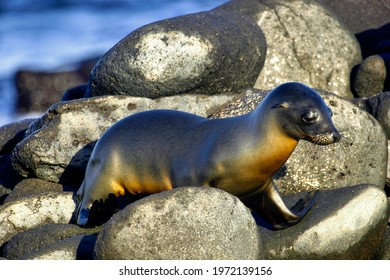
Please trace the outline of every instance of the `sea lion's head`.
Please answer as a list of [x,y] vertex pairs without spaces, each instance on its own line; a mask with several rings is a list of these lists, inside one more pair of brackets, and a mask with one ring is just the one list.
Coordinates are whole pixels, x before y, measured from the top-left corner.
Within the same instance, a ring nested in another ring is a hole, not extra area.
[[337,142],[341,139],[341,135],[335,127],[332,118],[332,112],[323,99],[318,93],[309,87],[300,83],[292,82],[283,84],[271,91],[269,95],[269,105],[272,111],[277,114],[276,120],[284,132],[289,136],[297,140],[302,139],[320,145],[327,145]]

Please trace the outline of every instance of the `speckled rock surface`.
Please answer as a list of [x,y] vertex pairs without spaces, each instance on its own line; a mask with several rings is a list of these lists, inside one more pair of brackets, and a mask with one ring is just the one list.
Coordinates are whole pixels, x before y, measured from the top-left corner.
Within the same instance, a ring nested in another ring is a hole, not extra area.
[[350,88],[350,74],[353,66],[360,63],[361,59],[360,49],[357,40],[343,24],[326,8],[316,1],[302,0],[287,1],[275,0],[262,1],[252,0],[233,0],[215,10],[222,10],[236,11],[252,17],[262,29],[267,42],[267,57],[263,68],[254,86],[263,89],[271,89],[284,82],[293,81],[301,82],[313,87],[324,89],[343,97],[353,97]]
[[11,193],[7,197],[4,202],[5,203],[10,202],[29,195],[33,194],[37,194],[47,192],[58,192],[76,190],[69,187],[56,183],[50,182],[36,178],[27,178],[18,183],[13,189]]
[[212,113],[220,106],[233,98],[235,94],[226,94],[213,96],[197,95],[189,95],[165,97],[153,100],[148,98],[117,96],[108,96],[84,99],[54,104],[49,111],[41,118],[31,125],[30,129],[26,132],[27,136],[19,143],[13,151],[13,167],[24,177],[32,176],[51,181],[79,185],[83,178],[87,162],[94,146],[95,142],[107,128],[120,119],[137,112],[154,109],[177,109],[206,116]]
[[29,196],[0,206],[0,246],[6,242],[18,233],[41,225],[53,223],[69,223],[75,209],[75,203],[73,199],[73,193],[69,192],[69,193],[64,192],[62,193],[48,193]]
[[124,38],[102,57],[91,72],[87,96],[114,95],[127,95],[154,98],[179,94],[216,94],[239,90],[253,85],[264,63],[266,48],[264,37],[259,27],[249,18],[238,14],[222,11],[213,11],[185,15],[149,24],[134,31]]
[[99,234],[95,247],[95,254],[97,259],[255,259],[262,258],[262,245],[260,241],[256,224],[248,209],[235,197],[218,189],[189,187],[167,191],[147,197],[127,207],[113,216],[104,226]]
[[97,233],[93,234],[85,235],[80,235],[58,241],[45,247],[40,250],[29,255],[26,255],[20,259],[29,260],[93,260],[93,250],[97,237]]
[[[35,256],[39,255],[44,256],[43,252],[48,250],[44,248],[49,248],[53,244],[58,242],[58,241],[85,234],[90,234],[99,230],[98,228],[83,228],[70,224],[48,224],[27,230],[16,235],[8,241],[4,249],[4,257],[8,259],[13,260]],[[93,246],[90,251],[93,252]]]
[[387,225],[389,215],[387,198],[383,190],[374,185],[362,185],[322,192],[312,209],[302,221],[293,227],[278,231],[271,231],[260,227],[261,234],[265,248],[266,259],[369,259],[373,258],[383,238]]
[[[330,189],[368,183],[383,187],[385,185],[387,169],[387,139],[382,127],[373,116],[344,99],[328,92],[318,91],[333,112],[333,122],[342,135],[342,140],[338,143],[326,146],[320,146],[301,140],[298,145],[286,163],[274,176],[274,180],[280,191],[284,194],[289,194],[317,189]],[[251,90],[244,96],[237,98],[211,117],[225,117],[242,114],[248,112],[257,106],[267,93],[266,91],[259,91]]]

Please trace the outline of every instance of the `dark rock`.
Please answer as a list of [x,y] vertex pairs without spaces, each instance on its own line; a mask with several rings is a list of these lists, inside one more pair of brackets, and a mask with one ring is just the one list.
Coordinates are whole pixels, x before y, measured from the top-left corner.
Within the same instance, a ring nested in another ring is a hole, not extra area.
[[67,70],[59,69],[51,71],[21,70],[16,72],[15,81],[18,95],[17,104],[17,111],[22,113],[34,111],[41,112],[46,110],[53,104],[61,100],[64,91],[73,86],[76,86],[87,82],[89,78],[90,72],[97,60],[97,57],[67,66],[63,66]]
[[[386,179],[387,147],[387,138],[382,127],[374,117],[346,100],[328,92],[318,91],[333,112],[333,121],[336,127],[340,131],[342,138],[340,142],[326,146],[320,146],[301,140],[298,145],[286,163],[274,176],[274,180],[280,191],[284,194],[292,194],[297,192],[328,188],[332,189],[347,186],[369,183],[384,187]],[[266,95],[265,91],[255,92],[251,90],[245,95],[236,99],[222,108],[220,112],[211,116],[212,118],[223,117],[229,117],[246,113],[254,109]]]
[[262,248],[256,224],[249,210],[243,205],[239,199],[223,191],[213,188],[190,187],[181,188],[152,195],[133,203],[117,213],[105,224],[99,234],[95,247],[95,255],[97,259],[255,259],[262,258]]
[[232,0],[214,10],[226,10],[241,13],[254,19],[262,30],[267,42],[267,54],[264,66],[254,86],[256,88],[267,90],[275,87],[285,82],[294,81],[301,82],[313,87],[329,91],[346,98],[352,97],[350,86],[350,74],[353,67],[361,62],[361,55],[358,42],[351,32],[326,8],[316,1],[302,0],[287,1],[275,0],[268,1],[248,0]]
[[357,68],[356,73],[353,79],[353,86],[354,92],[357,97],[369,97],[385,91],[390,90],[390,53],[388,54],[373,55],[366,58]]
[[84,85],[79,85],[75,87],[70,88],[67,90],[65,92],[61,100],[62,101],[68,101],[83,98],[85,95],[87,88],[88,85],[86,84],[82,84]]
[[17,144],[23,139],[25,131],[29,126],[31,122],[35,120],[36,119],[26,119],[20,121],[4,125],[4,126],[0,127],[0,155],[11,154],[12,150],[15,146]]
[[232,94],[207,96],[203,95],[186,95],[165,97],[153,100],[147,98],[120,96],[109,96],[89,98],[66,102],[62,102],[52,106],[44,116],[33,123],[26,132],[26,137],[16,147],[13,151],[13,166],[23,177],[36,177],[50,181],[79,186],[84,177],[85,169],[96,140],[104,133],[107,128],[120,119],[137,112],[152,109],[178,109],[205,116],[210,114],[223,104],[231,100],[235,96]]
[[16,235],[8,241],[4,249],[4,257],[8,259],[13,260],[20,259],[38,252],[52,244],[65,239],[83,234],[91,234],[100,230],[97,228],[88,229],[77,227],[79,226],[68,224],[49,224],[27,230]]
[[345,0],[341,1],[327,0],[317,0],[320,2],[330,7],[335,13],[348,27],[353,33],[358,33],[370,29],[377,28],[389,22],[390,7],[387,1],[376,1],[356,0]]
[[383,53],[389,53],[387,43],[390,38],[390,23],[388,18],[385,25],[381,26],[373,27],[377,29],[368,29],[355,35],[360,44],[362,52],[362,57],[364,59],[372,55]]
[[149,24],[134,31],[124,38],[102,57],[92,71],[89,83],[88,96],[113,95],[125,95],[154,98],[179,94],[217,94],[244,89],[253,85],[264,63],[266,52],[266,43],[262,32],[255,22],[247,17],[234,13],[223,11],[211,11],[185,15]]
[[20,182],[23,178],[19,173],[14,170],[11,164],[11,155],[5,155],[1,156],[0,154],[0,204],[2,204],[7,195],[11,193],[16,184]]
[[[322,191],[315,204],[304,219],[296,225],[280,231],[271,231],[264,228],[260,228],[267,259],[372,259],[382,241],[387,225],[389,216],[387,198],[383,190],[374,185],[361,185],[328,191]],[[289,197],[296,201],[296,197]]]

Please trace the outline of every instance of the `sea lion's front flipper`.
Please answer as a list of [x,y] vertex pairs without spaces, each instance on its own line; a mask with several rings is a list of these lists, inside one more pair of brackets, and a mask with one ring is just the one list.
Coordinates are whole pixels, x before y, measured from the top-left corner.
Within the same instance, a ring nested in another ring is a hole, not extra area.
[[275,229],[283,229],[298,223],[307,213],[313,205],[318,195],[318,191],[308,194],[305,198],[301,199],[290,209],[285,204],[281,196],[273,182],[269,180],[269,183],[256,192],[241,198],[242,201],[251,209],[257,213],[268,223]]

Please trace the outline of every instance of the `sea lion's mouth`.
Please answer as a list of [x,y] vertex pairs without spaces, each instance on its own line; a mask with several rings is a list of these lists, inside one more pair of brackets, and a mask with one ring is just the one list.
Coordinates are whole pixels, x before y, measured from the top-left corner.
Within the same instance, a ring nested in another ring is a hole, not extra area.
[[334,133],[325,133],[327,134],[323,134],[309,135],[304,138],[304,139],[317,145],[327,145],[335,143],[339,141],[341,137],[340,134],[335,135]]

